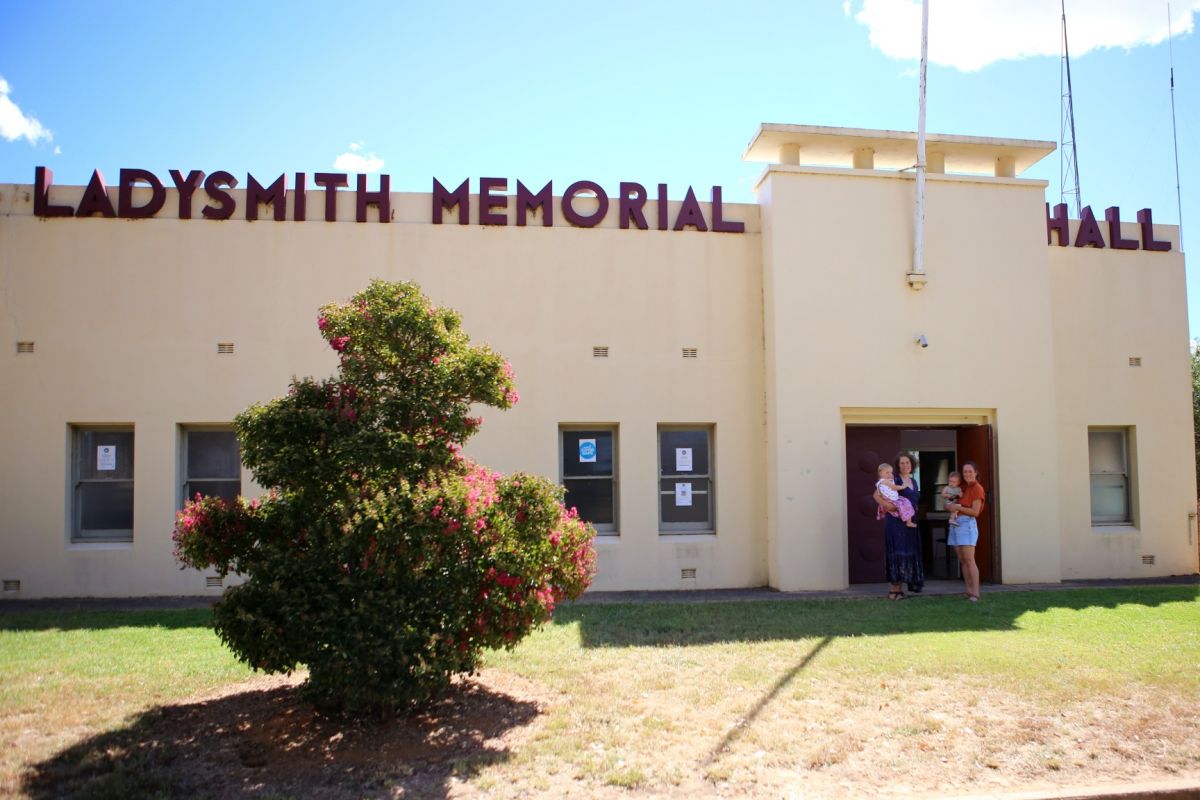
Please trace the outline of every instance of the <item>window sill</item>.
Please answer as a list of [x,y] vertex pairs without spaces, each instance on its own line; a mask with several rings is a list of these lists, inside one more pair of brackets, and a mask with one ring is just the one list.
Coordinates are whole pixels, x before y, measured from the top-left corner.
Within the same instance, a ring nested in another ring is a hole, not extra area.
[[658,533],[660,540],[667,539],[678,541],[712,541],[716,539],[717,535],[715,531],[660,531]]
[[67,551],[96,551],[119,550],[127,550],[132,549],[133,543],[131,539],[127,541],[73,541],[68,543]]
[[1131,523],[1125,522],[1123,523],[1092,523],[1092,529],[1093,533],[1104,534],[1119,534],[1140,533],[1140,529]]

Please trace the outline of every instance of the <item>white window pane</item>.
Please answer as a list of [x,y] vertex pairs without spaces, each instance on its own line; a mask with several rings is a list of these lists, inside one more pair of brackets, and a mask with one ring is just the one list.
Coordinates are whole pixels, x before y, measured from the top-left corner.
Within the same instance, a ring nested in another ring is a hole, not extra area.
[[708,429],[693,429],[683,430],[669,429],[660,431],[660,462],[662,475],[674,475],[685,474],[704,475],[709,473]]
[[612,525],[615,521],[612,481],[602,479],[594,480],[564,479],[566,491],[564,503],[568,508],[575,507],[583,520],[594,525]]
[[195,499],[197,494],[204,497],[213,496],[220,497],[229,502],[234,502],[241,493],[241,485],[240,480],[201,480],[188,482],[185,487],[185,501]]
[[1093,522],[1129,522],[1127,482],[1124,475],[1092,475],[1091,480],[1091,510]]
[[[682,478],[678,479],[665,479],[660,482],[660,510],[662,522],[666,524],[687,523],[697,529],[709,529],[711,525],[711,483],[705,479]],[[681,484],[686,485],[687,491],[680,493],[677,488]]]
[[1113,473],[1122,474],[1126,473],[1125,452],[1125,432],[1118,430],[1110,431],[1088,431],[1090,473]]
[[76,459],[77,467],[76,480],[133,480],[133,448],[134,434],[130,431],[100,430],[80,430],[76,436]]
[[568,477],[581,476],[612,476],[614,471],[613,431],[609,430],[568,430],[562,432],[563,458],[563,475]]
[[208,478],[218,478],[235,479],[240,476],[240,461],[238,445],[235,434],[231,431],[189,431],[187,435],[187,471],[189,479]]
[[79,506],[79,538],[93,538],[98,535],[105,536],[118,532],[131,533],[133,526],[133,482],[91,482],[81,484],[77,495]]

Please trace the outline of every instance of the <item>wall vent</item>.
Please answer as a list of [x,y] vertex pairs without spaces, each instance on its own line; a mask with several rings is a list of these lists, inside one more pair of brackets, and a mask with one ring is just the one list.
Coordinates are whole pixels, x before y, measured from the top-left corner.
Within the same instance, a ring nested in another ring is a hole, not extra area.
[[593,358],[609,358],[609,346],[593,346]]
[[692,579],[692,580],[696,579],[697,573],[697,568],[682,568],[681,571],[681,579]]
[[234,343],[230,342],[221,342],[217,344],[217,350],[218,354],[234,354]]
[[206,576],[206,587],[213,588],[220,588],[223,584],[223,579],[218,576]]
[[1142,365],[1142,361],[1141,357],[1131,356],[1129,359],[1129,366],[1134,367],[1139,367]]
[[698,357],[698,349],[686,347],[682,349],[682,354],[683,358],[691,358],[693,359]]
[[1155,564],[1155,555],[1142,555],[1142,564],[1145,565],[1151,566]]
[[34,353],[35,347],[35,343],[32,341],[18,341],[16,344],[16,351],[20,354],[30,354]]
[[21,580],[3,580],[3,592],[15,592],[20,591],[21,585]]

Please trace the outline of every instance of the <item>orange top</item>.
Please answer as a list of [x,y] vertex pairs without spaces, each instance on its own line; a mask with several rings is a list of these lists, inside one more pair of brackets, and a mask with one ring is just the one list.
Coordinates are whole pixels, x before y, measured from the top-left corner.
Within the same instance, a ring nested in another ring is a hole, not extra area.
[[977,480],[976,482],[964,484],[962,497],[957,501],[964,507],[970,509],[976,500],[980,500],[980,510],[982,510],[986,497],[985,490]]

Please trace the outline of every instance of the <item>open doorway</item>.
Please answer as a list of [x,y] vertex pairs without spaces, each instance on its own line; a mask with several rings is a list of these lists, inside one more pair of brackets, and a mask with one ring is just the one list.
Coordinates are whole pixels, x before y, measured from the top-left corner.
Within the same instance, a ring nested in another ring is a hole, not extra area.
[[915,476],[921,491],[919,518],[923,562],[927,579],[959,577],[956,555],[946,545],[948,515],[939,496],[949,474],[966,461],[976,462],[987,498],[983,515],[979,519],[980,538],[975,552],[982,582],[999,582],[999,547],[998,543],[995,452],[992,425],[940,425],[921,426],[848,424],[846,428],[847,502],[847,540],[850,583],[885,583],[885,555],[881,523],[876,520],[876,505],[872,497],[878,464],[892,463],[900,450],[916,453],[919,462]]

